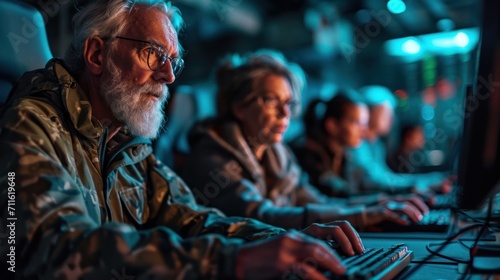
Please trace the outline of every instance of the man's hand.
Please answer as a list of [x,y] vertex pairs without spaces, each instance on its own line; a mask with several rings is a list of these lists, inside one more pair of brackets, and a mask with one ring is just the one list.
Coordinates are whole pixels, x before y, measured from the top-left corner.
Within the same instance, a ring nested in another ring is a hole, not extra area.
[[391,201],[379,206],[372,207],[366,208],[366,222],[365,226],[375,225],[381,222],[386,221],[390,221],[399,224],[403,225],[407,225],[411,222],[417,222],[423,219],[423,213],[416,207],[412,204],[407,202],[397,202]]
[[[235,273],[238,279],[256,279],[287,278],[294,275],[301,279],[326,279],[324,272],[329,271],[337,275],[345,273],[346,269],[341,263],[339,258],[335,251],[330,248],[326,243],[296,231],[291,231],[283,235],[265,240],[248,243],[242,246],[237,256]],[[311,229],[319,234],[323,234],[323,230]]]
[[301,231],[302,232],[313,237],[327,241],[335,241],[346,255],[351,256],[362,253],[364,251],[364,247],[360,237],[356,231],[351,225],[348,221],[335,221],[329,223],[323,224],[319,224],[315,223],[308,227]]
[[428,213],[429,212],[429,208],[421,197],[416,194],[404,194],[400,195],[395,195],[391,197],[392,200],[398,202],[406,202],[411,204],[416,207],[424,214]]

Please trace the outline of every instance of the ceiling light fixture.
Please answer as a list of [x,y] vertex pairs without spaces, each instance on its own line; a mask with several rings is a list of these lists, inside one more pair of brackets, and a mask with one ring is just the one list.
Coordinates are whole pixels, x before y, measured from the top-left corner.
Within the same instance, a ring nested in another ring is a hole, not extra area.
[[396,14],[400,14],[406,11],[406,4],[401,0],[389,0],[387,3],[387,8],[391,13]]

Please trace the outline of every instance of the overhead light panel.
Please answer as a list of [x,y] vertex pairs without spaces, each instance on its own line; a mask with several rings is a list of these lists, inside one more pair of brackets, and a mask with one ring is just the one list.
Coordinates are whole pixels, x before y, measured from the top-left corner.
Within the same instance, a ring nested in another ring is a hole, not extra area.
[[413,39],[409,39],[402,43],[402,49],[405,53],[410,54],[417,54],[420,50],[421,48],[419,42]]
[[406,11],[406,4],[401,0],[389,0],[387,3],[387,8],[391,13],[396,14],[400,14]]
[[479,38],[479,28],[477,27],[444,32],[421,35],[413,37],[409,37],[394,39],[385,42],[385,49],[389,55],[394,56],[403,57],[408,60],[416,60],[420,59],[425,55],[450,55],[458,53],[465,53],[469,52],[478,44]]

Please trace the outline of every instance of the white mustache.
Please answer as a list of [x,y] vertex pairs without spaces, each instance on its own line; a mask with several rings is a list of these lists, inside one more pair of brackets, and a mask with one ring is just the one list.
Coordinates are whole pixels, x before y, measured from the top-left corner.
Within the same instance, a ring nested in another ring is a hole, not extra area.
[[148,83],[137,88],[137,91],[142,95],[151,95],[157,98],[162,102],[164,102],[167,98],[168,100],[169,94],[168,87],[163,85],[153,84]]

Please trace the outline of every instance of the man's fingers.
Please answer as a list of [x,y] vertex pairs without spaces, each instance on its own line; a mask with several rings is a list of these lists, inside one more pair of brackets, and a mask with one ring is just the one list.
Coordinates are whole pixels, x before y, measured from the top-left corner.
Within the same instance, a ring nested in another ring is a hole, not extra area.
[[401,217],[397,214],[391,211],[389,211],[389,213],[387,215],[387,220],[389,220],[398,224],[403,225],[407,225],[410,223],[407,220]]
[[327,225],[323,224],[314,224],[306,229],[305,233],[309,234],[317,238],[322,239],[327,241],[332,240],[336,241],[336,242],[345,253],[351,256],[355,254],[354,250],[349,237],[347,237],[342,228],[336,225],[332,225],[332,222]]
[[408,202],[412,204],[412,205],[416,207],[423,213],[427,213],[429,212],[429,208],[422,199],[421,199],[417,196],[411,195],[413,196],[409,197]]
[[422,220],[423,218],[422,212],[421,211],[411,204],[405,204],[405,205],[403,209],[403,213],[407,215],[410,219],[412,222],[416,223]]
[[[342,250],[344,252],[348,255],[351,256],[355,255],[355,252],[353,246],[355,244],[352,244],[350,239],[349,238],[345,233],[342,228],[341,228],[337,226],[329,226],[332,227],[330,240],[331,239],[332,239],[336,241]],[[356,243],[358,243],[357,240]]]
[[351,256],[362,253],[365,249],[361,239],[359,235],[355,229],[351,225],[348,221],[335,221],[327,224],[313,224],[304,230],[303,232],[314,237],[328,241],[330,240],[334,240],[345,254]]
[[355,253],[360,253],[364,252],[365,248],[359,235],[357,231],[353,228],[349,222],[345,221],[336,221],[329,224],[334,224],[341,228],[349,240],[352,245],[353,250],[354,249]]
[[[329,271],[337,275],[345,274],[346,267],[342,264],[340,259],[333,249],[332,249],[325,243],[298,232],[294,232],[290,237],[294,240],[299,242],[296,245],[299,250],[294,250],[296,253],[293,259],[295,264],[306,265],[320,271]],[[348,238],[344,234],[344,238]],[[341,232],[340,228],[337,229]]]
[[406,215],[411,221],[416,223],[416,222],[420,221],[423,217],[422,213],[414,206],[408,203],[387,203],[387,208],[391,211],[397,212]]
[[306,251],[308,255],[304,260],[308,260],[312,264],[317,264],[317,267],[323,270],[327,270],[332,272],[337,275],[344,274],[346,270],[345,266],[342,264],[340,259],[336,253],[333,250],[323,243],[311,243],[312,246],[308,246]]
[[411,201],[423,214],[424,212],[424,214],[429,212],[429,208],[422,199],[418,198],[419,197],[414,197]]
[[316,238],[326,240],[330,239],[332,228],[329,224],[322,224],[314,223],[302,231],[304,233]]

